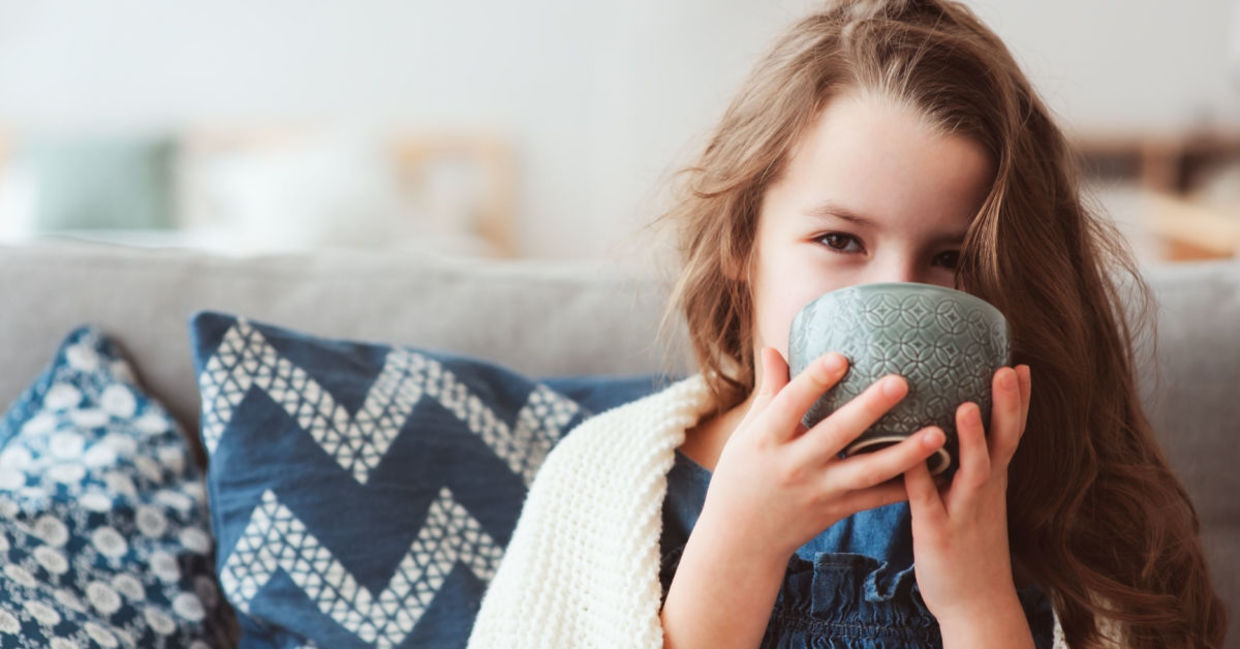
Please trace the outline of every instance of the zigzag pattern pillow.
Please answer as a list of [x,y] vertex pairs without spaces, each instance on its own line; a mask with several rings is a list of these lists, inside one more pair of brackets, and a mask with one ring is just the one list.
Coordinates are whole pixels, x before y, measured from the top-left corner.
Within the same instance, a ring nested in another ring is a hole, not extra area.
[[240,616],[244,647],[464,647],[483,593],[508,543],[528,487],[549,450],[568,431],[591,414],[648,394],[669,381],[664,376],[570,377],[537,381],[482,360],[419,349],[321,338],[227,314],[201,310],[190,321],[202,402],[201,434],[209,456],[208,487],[219,547],[217,566],[223,592]]
[[107,337],[95,326],[83,326],[68,334],[49,365],[0,420],[0,646],[65,649],[76,647],[186,647],[193,649],[228,646],[227,609],[223,607],[212,566],[213,547],[202,476],[191,460],[186,439],[170,415],[138,386],[131,367]]

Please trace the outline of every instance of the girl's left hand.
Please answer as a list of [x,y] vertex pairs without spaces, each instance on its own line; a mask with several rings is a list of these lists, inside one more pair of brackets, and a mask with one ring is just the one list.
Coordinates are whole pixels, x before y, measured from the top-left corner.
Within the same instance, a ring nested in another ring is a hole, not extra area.
[[948,489],[941,495],[925,463],[920,463],[904,474],[912,521],[915,576],[924,601],[941,626],[946,623],[974,619],[1002,603],[1017,602],[1011,561],[1006,512],[1007,468],[1026,426],[1030,396],[1029,366],[1023,364],[1015,369],[1002,367],[993,375],[993,404],[988,445],[978,406],[970,401],[956,409],[960,464]]

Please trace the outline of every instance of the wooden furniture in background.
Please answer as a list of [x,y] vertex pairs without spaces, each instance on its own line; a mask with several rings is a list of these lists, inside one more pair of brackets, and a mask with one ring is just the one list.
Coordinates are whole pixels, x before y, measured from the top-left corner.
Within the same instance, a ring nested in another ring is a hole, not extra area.
[[1144,194],[1144,221],[1150,231],[1161,243],[1163,258],[1169,261],[1189,261],[1236,257],[1240,252],[1240,216],[1225,214],[1216,208],[1188,200],[1181,196],[1160,192],[1149,192]]
[[476,165],[483,175],[485,188],[479,201],[473,229],[494,247],[499,257],[517,257],[517,246],[515,226],[516,185],[514,153],[506,139],[490,134],[461,135],[426,133],[399,133],[392,136],[392,148],[403,175],[416,178],[430,166],[439,162],[460,159]]
[[[381,138],[394,163],[405,190],[411,194],[417,193],[434,171],[435,164],[457,164],[475,168],[481,177],[480,194],[474,204],[475,212],[469,216],[470,222],[462,224],[470,233],[485,241],[494,257],[507,258],[519,256],[516,227],[517,161],[508,137],[484,130],[458,131],[404,129],[382,130]],[[212,155],[280,147],[312,135],[322,127],[311,124],[283,124],[262,127],[246,126],[205,126],[188,129],[179,137],[183,164],[190,166]]]
[[1112,132],[1096,131],[1084,132],[1070,137],[1073,146],[1081,157],[1085,173],[1091,177],[1135,181],[1144,189],[1171,194],[1184,194],[1192,191],[1204,172],[1221,164],[1240,161],[1240,130],[1201,129],[1181,132],[1116,131]]
[[1070,141],[1078,154],[1084,173],[1090,180],[1131,184],[1140,190],[1142,197],[1139,221],[1157,241],[1161,260],[1183,261],[1240,257],[1240,205],[1211,204],[1196,195],[1211,172],[1240,163],[1240,130],[1197,129],[1189,131],[1089,132],[1071,136]]
[[[484,130],[366,129],[365,133],[374,134],[380,147],[390,159],[405,198],[427,193],[434,183],[436,171],[463,171],[475,182],[477,194],[469,197],[467,215],[450,214],[446,217],[453,232],[471,240],[489,256],[503,258],[515,257],[519,255],[516,223],[517,161],[509,139],[501,134]],[[212,124],[186,127],[175,135],[178,150],[173,174],[176,179],[178,199],[178,223],[194,225],[201,217],[198,172],[215,156],[277,150],[284,146],[294,146],[302,139],[327,131],[340,131],[327,125],[312,123],[282,123],[270,125]],[[180,245],[175,232],[146,233],[133,231],[100,230],[94,237],[111,234],[111,240],[127,240],[147,244],[154,240]],[[10,170],[8,166],[21,143],[20,133],[0,127],[0,182]]]

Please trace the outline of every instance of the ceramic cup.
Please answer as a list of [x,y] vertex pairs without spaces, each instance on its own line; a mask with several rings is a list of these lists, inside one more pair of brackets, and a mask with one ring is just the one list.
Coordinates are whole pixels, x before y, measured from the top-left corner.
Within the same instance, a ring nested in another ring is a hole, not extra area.
[[989,427],[993,373],[1010,362],[1010,327],[1004,315],[990,303],[965,292],[929,284],[905,282],[886,282],[850,286],[826,293],[804,306],[793,319],[789,339],[789,369],[793,377],[826,352],[839,352],[849,359],[851,365],[842,380],[822,395],[801,419],[810,428],[886,374],[899,374],[907,380],[910,389],[904,398],[844,449],[842,456],[878,450],[896,443],[926,426],[937,425],[947,434],[944,446],[928,460],[932,474],[940,474],[955,466],[958,446],[954,415],[959,405],[969,400],[979,404],[984,427]]

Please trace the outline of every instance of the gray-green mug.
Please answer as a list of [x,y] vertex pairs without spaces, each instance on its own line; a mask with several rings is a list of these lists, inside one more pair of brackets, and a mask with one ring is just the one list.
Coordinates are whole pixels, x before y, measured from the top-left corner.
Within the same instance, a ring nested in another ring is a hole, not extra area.
[[789,336],[789,368],[793,377],[801,372],[806,365],[829,351],[839,352],[850,360],[849,370],[841,380],[814,403],[801,420],[810,428],[883,376],[894,373],[906,378],[910,392],[841,452],[845,456],[877,450],[895,444],[926,426],[938,425],[948,437],[943,447],[928,460],[932,474],[940,474],[955,466],[958,448],[954,414],[959,405],[969,400],[979,404],[984,427],[988,427],[992,401],[991,388],[993,373],[1010,362],[1010,326],[1003,314],[991,304],[969,293],[935,285],[909,282],[886,282],[850,286],[826,293],[804,306],[793,319]]

